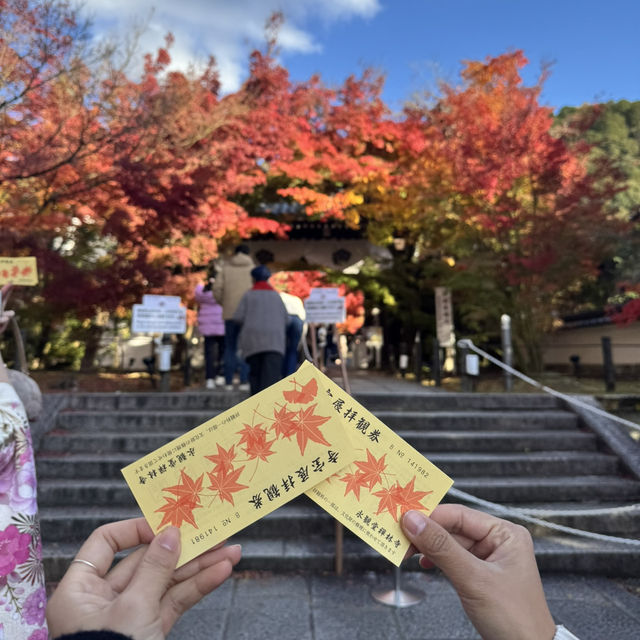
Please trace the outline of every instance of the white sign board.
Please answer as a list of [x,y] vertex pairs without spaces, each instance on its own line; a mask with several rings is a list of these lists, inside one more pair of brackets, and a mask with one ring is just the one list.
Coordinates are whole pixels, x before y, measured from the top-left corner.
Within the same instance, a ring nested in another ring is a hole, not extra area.
[[338,289],[322,288],[315,288],[311,290],[309,297],[305,300],[306,322],[314,324],[331,324],[344,322],[346,318],[345,302],[344,298],[339,296]]
[[174,308],[160,308],[138,304],[133,305],[132,328],[132,332],[147,333],[167,333],[184,334],[186,331],[186,308],[182,307]]
[[465,370],[467,375],[478,376],[480,372],[479,367],[479,359],[478,355],[474,354],[466,354],[465,363]]
[[160,295],[144,294],[142,304],[145,308],[164,309],[179,309],[181,306],[181,298],[178,296]]
[[332,299],[336,299],[340,298],[339,292],[339,288],[312,288],[309,295],[308,299],[319,299],[323,300]]
[[455,339],[451,295],[450,289],[445,287],[435,287],[436,326],[436,332],[438,341],[441,347],[453,347],[455,343]]

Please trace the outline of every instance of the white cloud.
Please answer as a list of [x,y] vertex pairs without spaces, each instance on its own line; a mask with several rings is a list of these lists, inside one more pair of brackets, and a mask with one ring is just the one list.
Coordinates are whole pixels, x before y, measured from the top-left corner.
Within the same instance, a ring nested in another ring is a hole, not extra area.
[[247,67],[247,55],[251,49],[264,44],[265,22],[274,11],[282,11],[286,20],[280,30],[278,43],[282,52],[305,54],[321,51],[322,43],[316,40],[307,25],[322,23],[326,25],[355,18],[371,18],[381,9],[379,0],[266,0],[133,0],[85,0],[85,11],[93,17],[97,36],[101,35],[100,30],[123,31],[134,21],[148,21],[148,27],[141,36],[140,46],[143,51],[153,51],[163,44],[164,35],[170,30],[176,38],[171,50],[172,67],[184,69],[192,62],[203,62],[211,53],[216,58],[224,91],[233,91],[240,85]]

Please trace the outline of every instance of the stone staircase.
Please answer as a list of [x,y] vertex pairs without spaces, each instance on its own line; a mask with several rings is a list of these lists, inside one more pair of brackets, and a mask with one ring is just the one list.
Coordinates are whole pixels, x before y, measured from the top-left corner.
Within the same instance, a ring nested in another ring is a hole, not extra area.
[[[598,429],[592,430],[585,420],[550,396],[531,394],[459,394],[435,392],[410,394],[356,394],[358,400],[455,480],[455,488],[485,500],[524,509],[544,510],[545,519],[568,526],[628,538],[640,538],[640,465],[633,470],[609,449]],[[190,393],[71,394],[66,408],[59,412],[53,428],[42,438],[37,454],[40,511],[47,579],[57,581],[82,542],[96,526],[106,522],[141,515],[119,471],[122,467],[245,398],[244,394]],[[334,520],[303,495],[233,537],[244,545],[241,569],[277,571],[332,570],[334,554]],[[640,575],[639,547],[557,534],[533,525],[539,566],[546,571],[597,573],[613,576]],[[345,530],[344,563],[347,570],[388,569],[389,563]],[[640,444],[617,432],[623,448],[628,446],[635,458],[640,460]]]

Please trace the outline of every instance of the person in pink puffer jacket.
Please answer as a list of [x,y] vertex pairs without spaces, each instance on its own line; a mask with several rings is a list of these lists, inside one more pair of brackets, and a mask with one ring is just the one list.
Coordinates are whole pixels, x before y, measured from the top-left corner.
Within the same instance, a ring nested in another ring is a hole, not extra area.
[[198,328],[204,339],[204,348],[206,383],[206,389],[213,389],[216,385],[223,386],[225,381],[222,375],[222,355],[224,351],[224,343],[225,329],[221,305],[214,299],[211,287],[216,277],[210,277],[207,285],[197,284],[194,295],[198,306]]

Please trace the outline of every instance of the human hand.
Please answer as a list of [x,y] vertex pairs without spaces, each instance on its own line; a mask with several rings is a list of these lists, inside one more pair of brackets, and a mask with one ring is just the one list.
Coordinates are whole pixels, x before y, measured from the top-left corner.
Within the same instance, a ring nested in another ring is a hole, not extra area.
[[446,504],[436,507],[429,518],[417,511],[410,511],[403,515],[402,526],[414,549],[425,555],[419,560],[422,568],[439,567],[451,582],[458,594],[466,613],[484,640],[551,640],[555,634],[555,624],[548,609],[535,559],[531,536],[525,528],[493,516],[459,505]]
[[[47,622],[52,637],[81,631],[109,629],[132,637],[136,640],[163,640],[180,616],[228,578],[241,556],[240,545],[225,546],[221,544],[175,570],[180,552],[179,529],[168,527],[155,536],[143,517],[111,523],[96,529],[82,546],[76,557],[94,564],[72,563],[49,601],[47,608]],[[116,552],[138,546],[143,544],[109,571]]]

